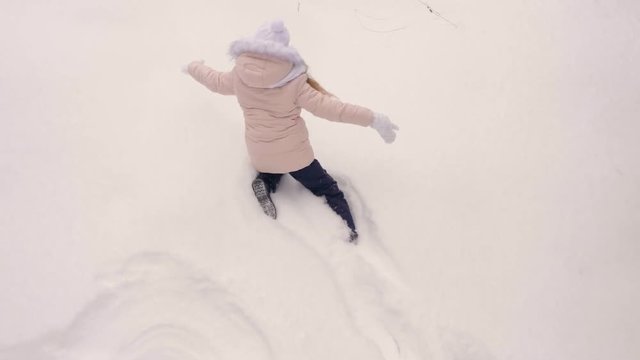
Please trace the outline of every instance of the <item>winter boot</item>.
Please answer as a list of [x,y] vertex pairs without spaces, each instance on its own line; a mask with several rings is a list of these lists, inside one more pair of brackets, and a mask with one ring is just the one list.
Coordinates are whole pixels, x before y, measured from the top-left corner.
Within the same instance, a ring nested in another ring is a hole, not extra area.
[[269,189],[267,185],[263,179],[257,178],[252,181],[252,188],[257,199],[264,213],[271,218],[276,219],[277,215],[276,208],[271,199]]

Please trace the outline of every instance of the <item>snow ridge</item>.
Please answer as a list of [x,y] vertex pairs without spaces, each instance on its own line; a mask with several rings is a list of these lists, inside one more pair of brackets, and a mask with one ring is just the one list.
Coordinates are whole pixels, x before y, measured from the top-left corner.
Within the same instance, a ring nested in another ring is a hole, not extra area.
[[275,358],[266,335],[247,311],[239,305],[237,299],[220,284],[173,256],[160,253],[142,253],[131,257],[116,272],[102,276],[104,291],[84,309],[63,333],[40,340],[38,346],[30,345],[12,349],[7,352],[8,358],[25,359],[45,355],[46,359],[75,360],[93,359],[144,360],[241,359],[270,360]]

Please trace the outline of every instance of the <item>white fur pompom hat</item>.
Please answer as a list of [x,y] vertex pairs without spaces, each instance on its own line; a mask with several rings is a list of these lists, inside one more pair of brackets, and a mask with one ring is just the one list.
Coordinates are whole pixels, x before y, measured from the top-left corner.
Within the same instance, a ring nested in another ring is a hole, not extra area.
[[258,29],[253,38],[260,39],[266,41],[272,41],[288,47],[290,39],[289,33],[282,20],[275,20],[264,24]]
[[270,56],[291,62],[295,65],[304,65],[304,61],[295,48],[289,46],[290,38],[289,33],[282,20],[275,20],[267,22],[260,26],[253,36],[242,38],[231,43],[229,50],[230,56],[234,59],[244,53],[252,53],[262,55]]

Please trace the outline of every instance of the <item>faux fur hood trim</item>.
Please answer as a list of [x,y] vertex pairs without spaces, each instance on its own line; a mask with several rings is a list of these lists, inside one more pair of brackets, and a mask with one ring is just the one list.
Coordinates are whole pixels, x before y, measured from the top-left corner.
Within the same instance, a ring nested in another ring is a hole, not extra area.
[[305,65],[305,62],[295,48],[273,41],[256,39],[257,38],[250,37],[237,40],[231,43],[229,50],[229,54],[234,60],[239,56],[245,53],[250,53],[272,57],[274,58],[291,62],[294,66]]

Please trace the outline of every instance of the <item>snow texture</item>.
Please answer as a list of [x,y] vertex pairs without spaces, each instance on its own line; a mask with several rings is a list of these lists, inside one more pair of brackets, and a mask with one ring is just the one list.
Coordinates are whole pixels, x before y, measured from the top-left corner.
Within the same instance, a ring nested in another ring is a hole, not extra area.
[[[214,1],[3,1],[0,20],[0,360],[300,359],[437,360],[640,359],[640,142],[640,71],[640,3],[629,1],[447,1],[443,2],[362,0],[212,2]],[[388,115],[400,128],[396,142],[387,146],[372,129],[327,122],[304,113],[317,158],[337,180],[351,203],[360,235],[357,247],[346,243],[347,229],[325,203],[287,176],[272,198],[278,207],[277,222],[263,215],[250,188],[253,176],[244,147],[242,114],[234,99],[212,94],[179,71],[182,65],[198,58],[223,71],[234,65],[227,55],[230,43],[253,33],[265,20],[284,19],[294,45],[319,83],[345,101],[361,104]]]

